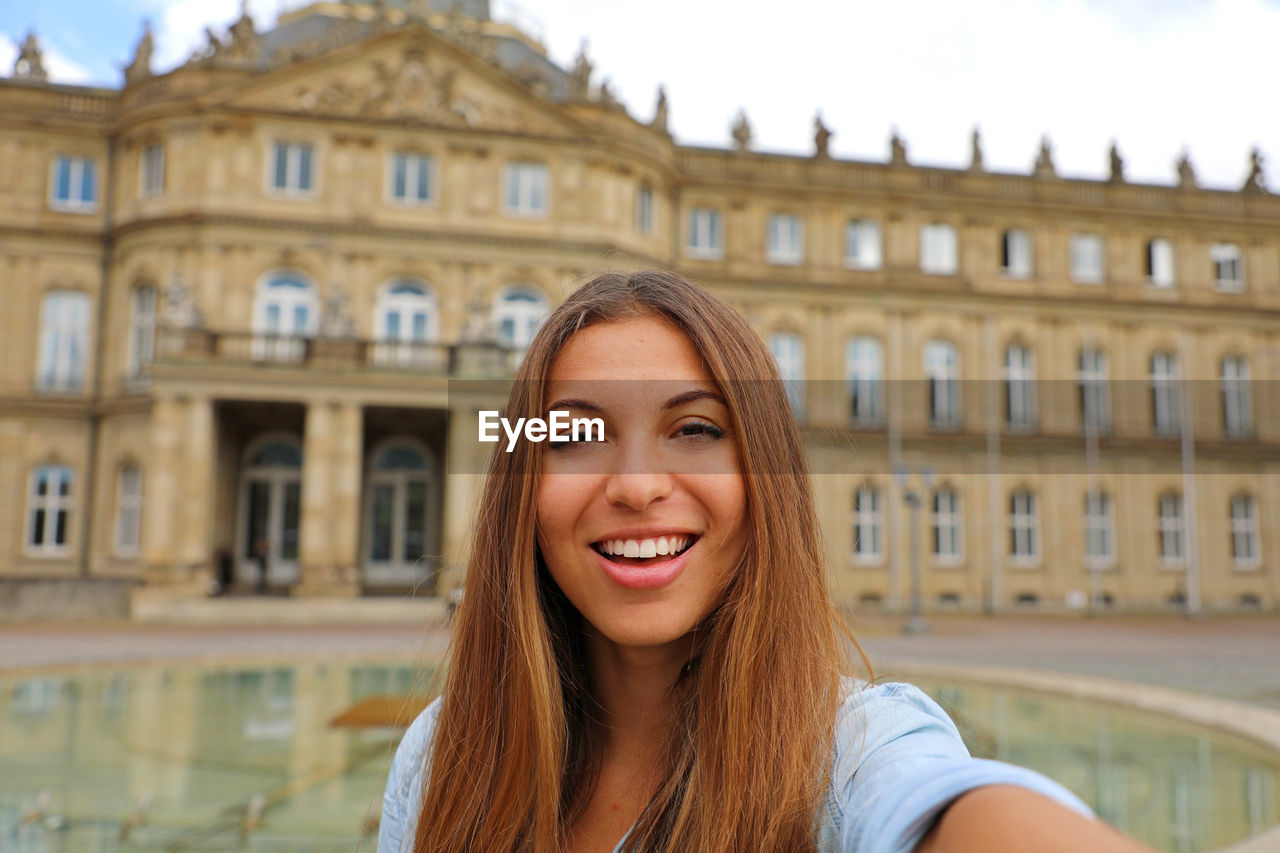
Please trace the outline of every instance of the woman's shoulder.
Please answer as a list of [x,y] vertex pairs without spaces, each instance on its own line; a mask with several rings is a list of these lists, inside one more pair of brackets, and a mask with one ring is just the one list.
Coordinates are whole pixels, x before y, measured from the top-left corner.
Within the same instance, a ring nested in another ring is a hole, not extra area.
[[412,840],[417,819],[416,806],[421,800],[424,777],[442,700],[438,697],[420,712],[405,732],[394,754],[384,794],[383,811],[379,832],[378,853],[394,853],[402,849],[404,838]]

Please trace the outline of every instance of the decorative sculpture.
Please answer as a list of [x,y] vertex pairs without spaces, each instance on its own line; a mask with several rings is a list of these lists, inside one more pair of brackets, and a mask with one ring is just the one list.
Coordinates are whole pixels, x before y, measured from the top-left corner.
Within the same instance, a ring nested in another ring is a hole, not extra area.
[[971,157],[970,170],[976,172],[984,171],[984,159],[981,144],[981,137],[979,127],[975,125],[971,134]]
[[338,283],[335,279],[331,284],[329,295],[324,306],[323,321],[321,328],[321,335],[326,338],[341,339],[355,338],[355,322],[350,310],[348,300]]
[[150,21],[145,21],[143,34],[136,47],[134,58],[124,69],[125,82],[126,86],[152,76],[151,61],[154,49],[154,39]]
[[576,100],[587,100],[590,89],[590,79],[593,71],[593,67],[587,56],[587,43],[584,39],[580,46],[569,80],[569,98]]
[[829,157],[829,143],[832,133],[822,120],[821,110],[814,114],[814,135],[815,157],[820,158],[825,158]]
[[752,140],[752,130],[746,114],[745,109],[740,108],[731,128],[731,135],[734,142],[735,151],[744,151],[748,149]]
[[908,164],[907,155],[907,148],[905,140],[900,136],[896,127],[891,129],[890,148],[890,161],[891,165],[904,166]]
[[1050,141],[1047,134],[1042,136],[1040,147],[1035,163],[1034,175],[1038,178],[1051,178],[1056,177],[1056,170],[1052,158],[1052,150]]
[[1250,155],[1250,171],[1242,188],[1242,192],[1267,192],[1263,167],[1263,157],[1259,147],[1253,146]]
[[1123,160],[1118,150],[1117,143],[1113,140],[1109,151],[1110,171],[1110,182],[1115,183],[1124,183],[1123,168]]
[[668,133],[668,102],[665,87],[659,84],[653,120],[649,123],[651,127],[665,134]]
[[252,61],[258,58],[260,50],[260,38],[256,31],[252,17],[249,13],[247,0],[241,0],[241,17],[229,27],[229,42],[224,45],[221,55],[227,59],[239,61]]
[[1186,189],[1194,189],[1197,185],[1197,180],[1195,171],[1190,159],[1188,150],[1184,149],[1176,163],[1179,187]]
[[47,72],[43,63],[43,53],[34,31],[29,31],[21,47],[13,67],[13,78],[42,82],[47,81]]
[[164,305],[163,321],[164,325],[175,328],[189,328],[198,329],[204,327],[204,318],[194,300],[194,296],[186,286],[180,273],[175,273],[171,282],[163,291]]

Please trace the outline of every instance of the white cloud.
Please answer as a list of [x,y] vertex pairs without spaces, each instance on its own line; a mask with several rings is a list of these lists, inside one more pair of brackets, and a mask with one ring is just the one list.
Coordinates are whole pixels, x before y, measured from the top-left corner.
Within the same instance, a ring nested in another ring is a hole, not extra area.
[[[56,47],[51,45],[47,39],[41,39],[44,66],[51,82],[81,85],[87,85],[95,82],[94,77],[85,66],[69,58]],[[4,34],[0,34],[0,73],[10,77],[14,63],[19,53],[19,43]]]

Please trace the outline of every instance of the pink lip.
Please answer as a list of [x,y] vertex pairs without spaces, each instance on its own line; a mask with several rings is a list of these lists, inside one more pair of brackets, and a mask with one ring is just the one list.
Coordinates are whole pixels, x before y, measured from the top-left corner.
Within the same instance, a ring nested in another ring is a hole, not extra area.
[[635,566],[619,564],[593,549],[591,551],[608,577],[616,584],[629,589],[637,590],[661,588],[670,584],[681,574],[690,554],[700,542],[696,542],[674,558],[651,566]]

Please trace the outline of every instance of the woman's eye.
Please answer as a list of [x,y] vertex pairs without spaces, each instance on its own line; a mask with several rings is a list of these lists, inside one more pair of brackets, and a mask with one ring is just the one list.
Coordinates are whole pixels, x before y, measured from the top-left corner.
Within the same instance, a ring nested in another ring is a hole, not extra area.
[[679,427],[676,432],[677,437],[704,440],[716,440],[723,439],[726,434],[724,430],[712,424],[704,422],[690,422]]

